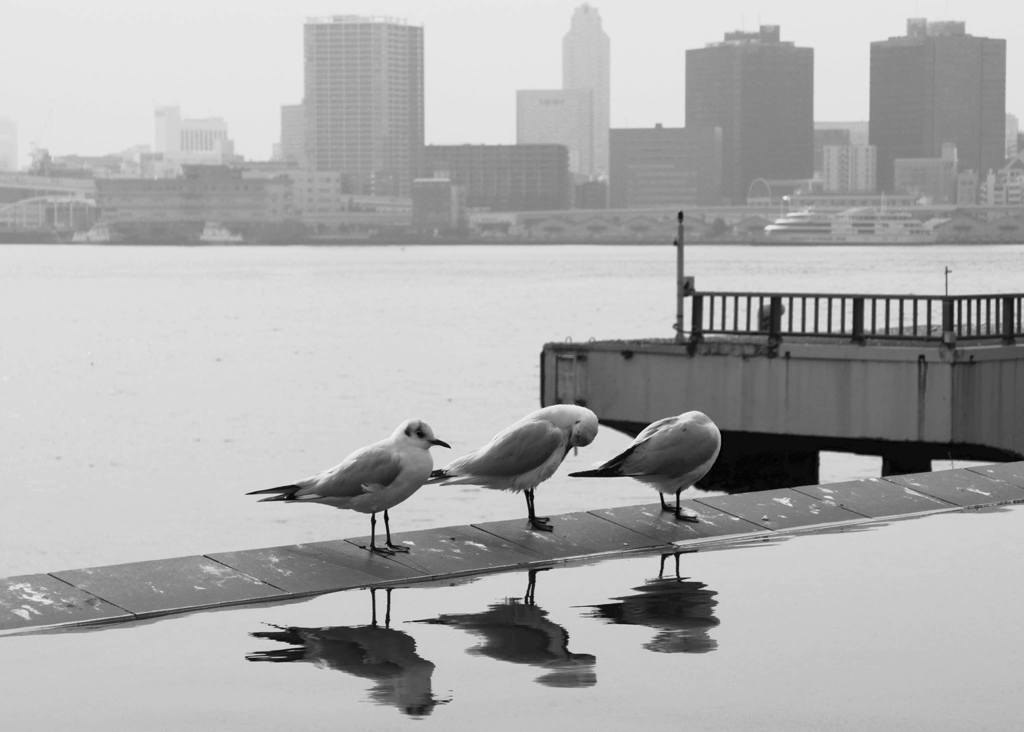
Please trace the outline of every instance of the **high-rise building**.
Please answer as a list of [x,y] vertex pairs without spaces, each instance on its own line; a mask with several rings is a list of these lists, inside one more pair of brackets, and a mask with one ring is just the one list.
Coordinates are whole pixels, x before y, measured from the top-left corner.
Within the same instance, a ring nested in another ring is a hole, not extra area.
[[423,29],[396,19],[342,15],[308,20],[304,28],[306,142],[306,160],[315,169],[342,172],[344,192],[385,196],[408,196],[419,165],[424,139]]
[[822,150],[824,190],[830,193],[870,193],[876,191],[876,149],[870,145],[838,144],[840,145],[825,145]]
[[667,128],[659,124],[652,128],[615,128],[610,131],[610,161],[609,204],[610,208],[634,208],[718,204],[721,197],[722,134],[720,129]]
[[221,118],[182,118],[178,106],[164,106],[155,108],[154,118],[155,124],[154,151],[162,156],[164,164],[164,174],[169,175],[179,173],[182,165],[195,164],[221,165],[231,161],[234,156],[233,141],[229,138],[226,122]]
[[569,166],[571,173],[590,178],[595,170],[594,155],[593,95],[590,89],[570,89],[566,90],[517,90],[517,144],[563,144],[569,149]]
[[13,120],[5,117],[0,117],[0,171],[12,171],[18,169],[18,147],[17,128]]
[[595,177],[607,173],[609,164],[610,82],[610,41],[602,26],[600,16],[596,8],[586,3],[575,9],[569,30],[563,38],[563,90],[586,89],[591,91],[593,110],[592,119],[593,169],[585,172]]
[[305,167],[305,140],[306,128],[304,105],[299,104],[295,105],[281,105],[280,158],[284,161],[297,164],[301,167]]
[[870,142],[878,149],[878,184],[883,191],[892,191],[894,184],[894,161],[898,159],[940,158],[943,142],[956,145],[959,170],[975,170],[983,178],[989,170],[1002,168],[1005,152],[1005,112],[1006,40],[967,35],[964,22],[928,22],[920,17],[907,20],[907,35],[871,43],[870,64]]
[[779,25],[762,25],[758,32],[726,32],[723,41],[686,51],[686,128],[721,127],[723,137],[723,195],[734,203],[744,203],[754,181],[810,179],[813,169],[813,49],[781,41]]
[[1018,138],[1020,131],[1019,119],[1013,114],[1006,114],[1005,139],[1005,158],[1008,160],[1017,156],[1019,151]]

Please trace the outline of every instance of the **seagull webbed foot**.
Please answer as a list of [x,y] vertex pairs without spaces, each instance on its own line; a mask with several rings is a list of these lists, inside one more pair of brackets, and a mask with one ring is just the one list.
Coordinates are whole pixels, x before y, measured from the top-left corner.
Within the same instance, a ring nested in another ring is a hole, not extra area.
[[403,545],[399,545],[388,543],[387,546],[394,554],[395,552],[402,553],[409,553],[410,549],[409,547]]
[[396,553],[393,549],[386,547],[371,545],[368,549],[370,552],[387,556],[392,556]]
[[674,515],[677,520],[699,523],[700,520],[698,515],[694,510],[681,508],[673,511]]
[[550,524],[550,519],[542,517],[531,517],[529,520],[531,527],[536,530],[543,531],[552,532],[553,528]]

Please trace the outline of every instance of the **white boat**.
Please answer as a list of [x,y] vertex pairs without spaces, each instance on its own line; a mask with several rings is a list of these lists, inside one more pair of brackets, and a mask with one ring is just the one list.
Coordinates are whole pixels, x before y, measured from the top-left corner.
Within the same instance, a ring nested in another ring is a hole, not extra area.
[[205,243],[232,243],[243,242],[244,238],[242,234],[233,232],[221,223],[207,221],[198,240]]
[[908,211],[879,209],[864,207],[850,209],[840,212],[824,212],[807,209],[786,214],[765,227],[765,239],[777,243],[856,244],[924,244],[937,242],[935,228],[915,218]]

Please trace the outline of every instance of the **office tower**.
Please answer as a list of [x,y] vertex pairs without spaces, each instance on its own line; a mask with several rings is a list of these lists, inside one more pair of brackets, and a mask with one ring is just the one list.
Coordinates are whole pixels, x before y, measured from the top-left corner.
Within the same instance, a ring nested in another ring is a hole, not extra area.
[[226,122],[221,118],[182,118],[178,106],[164,106],[155,108],[154,116],[155,128],[154,151],[163,155],[164,162],[169,166],[177,168],[184,164],[223,164],[230,161],[234,154],[233,143],[228,135]]
[[923,18],[908,19],[906,35],[872,43],[870,59],[870,142],[878,149],[878,185],[884,191],[894,190],[894,161],[898,159],[940,158],[943,142],[956,145],[959,170],[974,170],[983,178],[989,170],[1002,168],[1005,150],[1005,112],[1006,40],[977,37],[966,34],[964,22],[928,22]]
[[688,128],[666,128],[659,124],[652,128],[614,128],[610,130],[610,157],[609,206],[613,208],[634,208],[718,204],[721,198],[722,134],[719,128],[692,129]]
[[375,195],[409,196],[413,179],[417,173],[424,140],[423,29],[395,19],[344,15],[308,20],[304,26],[306,142],[306,159],[314,169],[342,172],[344,192]]
[[296,105],[281,105],[280,157],[284,161],[297,164],[301,167],[305,167],[305,142],[306,126],[304,107],[301,103]]
[[733,203],[745,203],[752,182],[760,181],[809,179],[813,172],[813,49],[781,41],[779,26],[760,26],[759,32],[726,32],[723,41],[686,51],[686,128],[721,127],[723,136],[723,195]]
[[1006,114],[1005,137],[1005,158],[1009,159],[1016,156],[1019,152],[1018,139],[1020,132],[1019,120],[1014,114]]
[[610,107],[610,39],[603,29],[599,13],[592,5],[584,4],[575,9],[569,30],[563,38],[563,90],[587,89],[592,92],[592,123],[593,165],[590,171],[582,171],[592,176],[597,176],[607,173],[609,163],[608,159]]
[[836,145],[824,145],[822,151],[824,188],[827,193],[868,193],[876,191],[876,149],[870,145],[834,144]]
[[18,150],[17,127],[13,120],[4,117],[0,117],[0,171],[13,171],[18,169]]
[[572,173],[586,178],[593,177],[595,170],[594,150],[593,93],[588,89],[569,89],[565,90],[517,90],[517,144],[558,144],[566,146],[569,151],[569,168]]

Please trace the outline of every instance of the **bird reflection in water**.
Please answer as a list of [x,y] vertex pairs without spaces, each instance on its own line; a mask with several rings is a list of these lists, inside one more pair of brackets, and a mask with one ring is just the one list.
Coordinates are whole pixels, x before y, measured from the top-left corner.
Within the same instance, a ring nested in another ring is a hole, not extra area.
[[407,633],[390,628],[391,589],[387,587],[384,627],[377,624],[376,589],[370,589],[373,619],[369,625],[310,628],[273,626],[274,630],[251,633],[252,637],[288,643],[291,647],[250,653],[245,658],[250,661],[288,662],[305,661],[320,667],[344,672],[374,681],[375,685],[368,694],[375,703],[395,706],[407,715],[418,717],[429,715],[437,704],[446,703],[450,699],[438,699],[432,694],[431,680],[435,665],[417,654],[415,640]]
[[503,602],[491,604],[484,612],[460,614],[446,614],[419,622],[445,625],[464,630],[482,639],[481,645],[470,649],[469,653],[486,656],[498,660],[535,666],[547,670],[535,681],[551,687],[587,687],[596,684],[595,655],[568,651],[569,635],[564,627],[548,619],[548,612],[535,604],[536,572],[545,570],[529,570],[526,592],[522,598],[506,598]]
[[[615,602],[592,606],[590,616],[605,619],[612,623],[646,626],[660,630],[644,647],[654,652],[671,653],[706,653],[717,649],[717,641],[710,637],[709,631],[721,623],[713,614],[717,605],[716,592],[708,589],[704,583],[679,577],[679,553],[662,554],[658,578],[635,588],[637,594],[614,598]],[[664,567],[667,556],[675,556],[675,577],[664,578]]]

